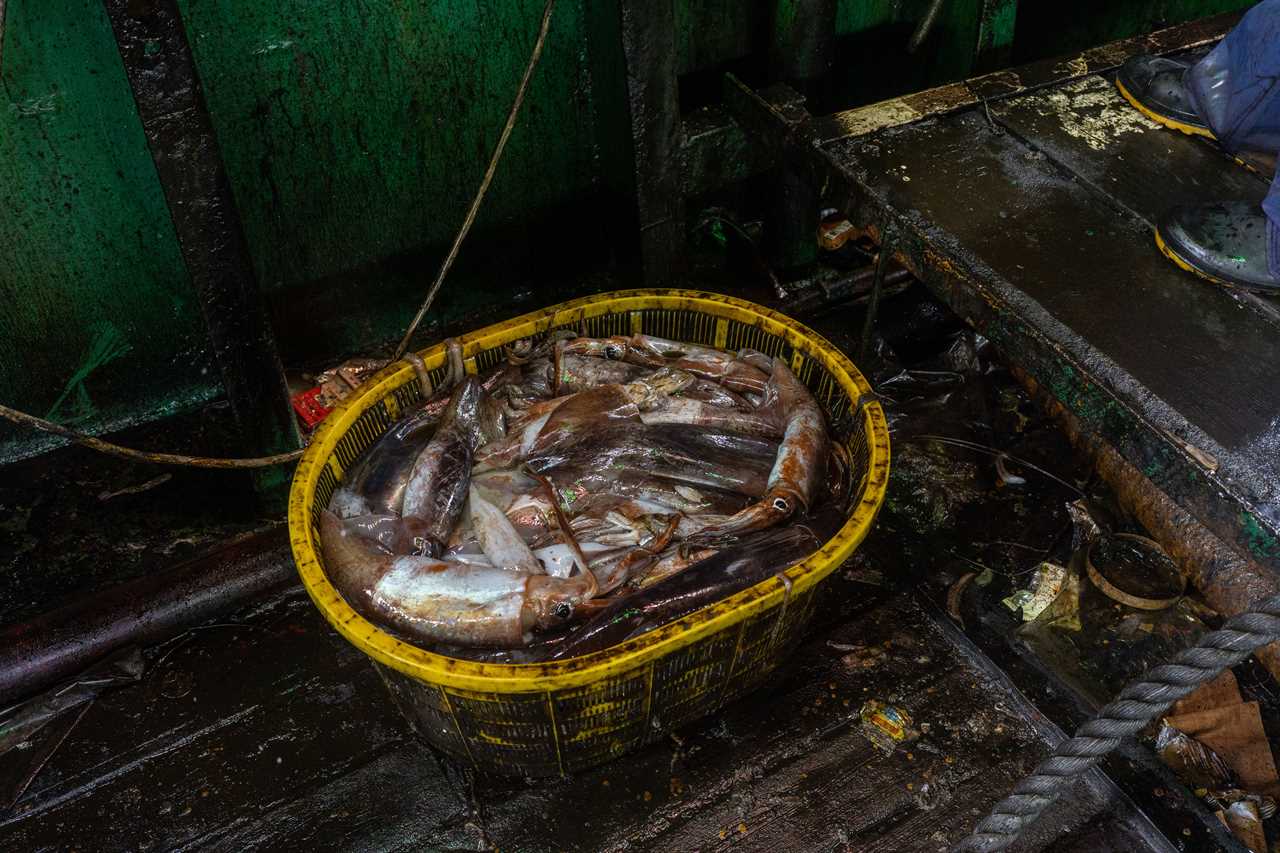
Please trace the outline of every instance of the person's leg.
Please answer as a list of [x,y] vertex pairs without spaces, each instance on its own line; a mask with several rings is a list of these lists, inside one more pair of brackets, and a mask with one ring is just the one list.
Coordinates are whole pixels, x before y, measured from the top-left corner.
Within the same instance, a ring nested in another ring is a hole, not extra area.
[[1213,282],[1255,291],[1273,293],[1280,292],[1280,279],[1272,271],[1280,243],[1276,227],[1256,201],[1225,201],[1191,206],[1178,206],[1165,213],[1156,224],[1156,242],[1162,252],[1179,266]]
[[1264,0],[1251,9],[1211,52],[1188,70],[1184,82],[1195,111],[1225,148],[1231,153],[1262,152],[1273,156],[1280,148],[1280,0]]
[[1274,294],[1280,293],[1280,175],[1273,177],[1268,191],[1261,204],[1254,201],[1228,201],[1173,208],[1161,217],[1156,226],[1156,241],[1161,250],[1178,265],[1214,282]]
[[1183,58],[1143,55],[1132,57],[1121,66],[1116,76],[1116,84],[1122,96],[1148,118],[1169,128],[1189,134],[1213,138],[1213,132],[1200,115],[1185,82],[1192,63]]
[[1280,173],[1273,178],[1270,189],[1262,205],[1263,209],[1268,221],[1268,267],[1270,275],[1274,281],[1280,282]]
[[1122,95],[1136,108],[1156,122],[1185,133],[1217,139],[1239,162],[1268,177],[1275,172],[1276,151],[1280,151],[1280,91],[1280,70],[1280,0],[1265,0],[1253,7],[1208,55],[1194,64],[1181,57],[1136,56],[1121,65],[1115,81]]
[[[1138,57],[1123,65],[1116,82],[1125,97],[1149,117],[1172,128],[1213,138],[1244,164],[1264,174],[1274,174],[1276,153],[1280,150],[1280,0],[1265,0],[1253,7],[1210,53],[1193,65],[1177,59]],[[1254,200],[1206,200],[1204,204],[1176,207],[1161,217],[1156,226],[1156,242],[1163,253],[1183,268],[1212,281],[1262,292],[1280,293],[1280,179],[1273,177],[1270,191],[1261,206]]]

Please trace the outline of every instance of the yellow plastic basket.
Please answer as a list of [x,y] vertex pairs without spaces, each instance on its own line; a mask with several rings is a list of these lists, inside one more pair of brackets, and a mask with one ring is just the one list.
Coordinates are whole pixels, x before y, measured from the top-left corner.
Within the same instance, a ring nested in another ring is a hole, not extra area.
[[[318,517],[349,466],[423,394],[408,363],[392,364],[329,414],[297,467],[290,496],[289,523],[293,551],[303,583],[316,605],[336,630],[375,662],[402,713],[422,736],[451,756],[486,772],[539,776],[573,772],[620,756],[720,707],[761,684],[802,633],[814,607],[818,585],[849,556],[866,535],[883,501],[889,473],[889,439],[883,413],[862,376],[844,355],[816,333],[777,312],[731,297],[684,290],[631,290],[580,299],[481,329],[460,338],[468,373],[482,371],[502,358],[502,345],[523,338],[544,336],[556,329],[584,329],[591,336],[643,333],[731,350],[748,347],[785,359],[826,410],[833,432],[853,459],[854,489],[848,521],[819,551],[787,571],[788,583],[774,577],[643,636],[598,653],[552,663],[523,665],[480,664],[441,656],[398,640],[357,614],[328,581],[318,545]],[[444,378],[446,354],[442,344],[421,353],[434,384]]]

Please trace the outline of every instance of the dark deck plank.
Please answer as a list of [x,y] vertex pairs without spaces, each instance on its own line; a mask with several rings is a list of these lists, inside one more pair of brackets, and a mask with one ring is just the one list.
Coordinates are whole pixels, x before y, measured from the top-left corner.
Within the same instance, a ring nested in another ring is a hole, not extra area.
[[106,694],[93,705],[18,804],[14,814],[0,820],[0,850],[172,848],[252,816],[356,764],[406,736],[405,726],[382,696],[383,687],[366,660],[325,626],[307,600],[297,595],[256,615],[246,628],[199,630],[151,667],[141,684]]
[[1221,149],[1205,140],[1169,130],[1144,117],[1121,97],[1110,76],[1095,75],[989,105],[992,114],[1000,124],[1151,225],[1168,207],[1222,197],[1261,201],[1268,185],[1263,179],[1234,163]]
[[[933,850],[956,837],[1045,752],[1041,729],[1015,707],[1000,703],[1003,689],[967,662],[911,597],[841,579],[819,630],[765,688],[672,740],[610,765],[563,780],[478,780],[471,800],[461,775],[412,738],[395,713],[372,667],[330,630],[301,593],[249,616],[250,628],[199,631],[138,684],[109,694],[86,715],[13,817],[0,821],[0,849],[408,850],[413,849],[595,850],[814,849]],[[930,730],[922,741],[885,757],[872,748],[851,718],[869,696],[900,704]],[[1041,825],[1048,834],[1094,822],[1129,849],[1148,849],[1088,786]],[[845,662],[834,643],[883,649],[874,667]]]
[[[1102,173],[1079,177],[1031,144],[993,125],[982,111],[970,111],[827,146],[824,152],[833,181],[849,187],[849,207],[871,222],[888,216],[904,234],[913,265],[943,300],[982,329],[1092,427],[1098,429],[1151,478],[1227,541],[1235,541],[1259,560],[1280,568],[1280,383],[1274,366],[1280,362],[1280,324],[1171,265],[1154,246],[1148,222],[1130,209],[1152,210],[1158,202],[1140,203],[1133,183],[1121,203],[1101,192]],[[1146,151],[1152,176],[1180,170],[1179,154],[1191,156],[1204,171],[1204,149],[1161,138]],[[1223,162],[1224,182],[1239,183],[1238,168]],[[1169,199],[1190,188],[1161,188]]]
[[1145,222],[1116,210],[1109,202],[1011,135],[993,133],[981,115],[968,113],[883,134],[861,148],[859,159],[895,206],[927,220],[1049,313],[1054,321],[1112,360],[1146,390],[1174,408],[1222,448],[1237,452],[1273,478],[1280,477],[1280,459],[1257,439],[1269,439],[1280,409],[1276,364],[1280,364],[1280,326],[1244,312],[1228,294],[1178,270],[1157,251]]

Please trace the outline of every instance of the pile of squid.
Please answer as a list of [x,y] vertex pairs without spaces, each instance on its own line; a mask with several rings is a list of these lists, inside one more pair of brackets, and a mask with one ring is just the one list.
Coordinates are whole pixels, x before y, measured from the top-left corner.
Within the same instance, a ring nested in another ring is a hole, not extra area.
[[350,605],[376,623],[408,640],[460,658],[517,662],[549,660],[601,650],[655,628],[760,581],[781,573],[818,549],[843,521],[849,471],[846,455],[830,440],[822,409],[784,362],[748,349],[734,354],[642,335],[607,339],[556,336],[537,344],[525,339],[506,349],[502,362],[477,376],[465,376],[457,342],[448,341],[451,380],[391,428],[355,462],[320,519],[325,573]]

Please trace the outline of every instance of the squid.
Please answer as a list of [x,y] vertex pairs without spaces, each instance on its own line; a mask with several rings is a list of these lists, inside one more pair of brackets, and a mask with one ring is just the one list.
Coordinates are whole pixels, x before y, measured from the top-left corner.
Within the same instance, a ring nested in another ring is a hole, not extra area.
[[[415,461],[432,436],[452,401],[455,383],[451,383],[425,402],[422,407],[402,418],[363,454],[347,474],[343,484],[335,493],[329,507],[345,518],[362,515],[401,514],[404,495]],[[488,371],[479,379],[481,389],[487,392],[504,385],[519,374],[515,367],[503,364]],[[458,381],[463,380],[460,346],[455,359],[453,349],[458,344],[450,340],[450,362],[456,363]]]
[[483,497],[474,486],[470,489],[468,502],[473,530],[482,551],[492,565],[521,574],[540,574],[546,573],[540,561],[529,548],[513,524],[503,512]]
[[484,392],[477,380],[469,377],[457,390],[435,433],[416,459],[404,493],[401,529],[395,548],[397,553],[436,557],[441,553],[462,510],[468,493],[473,451],[481,439],[479,423]]
[[693,538],[702,543],[715,538],[742,534],[776,525],[790,517],[799,509],[810,507],[828,471],[829,440],[821,409],[808,390],[781,360],[774,359],[768,387],[765,392],[765,405],[775,406],[785,419],[783,437],[768,478],[766,491],[760,499],[720,524],[708,527]]
[[759,394],[764,392],[769,376],[757,366],[726,352],[706,347],[680,343],[647,335],[637,334],[607,338],[580,338],[569,341],[563,345],[566,353],[595,356],[654,368],[666,366],[686,371],[698,377],[715,381],[733,391]]
[[361,538],[348,532],[337,515],[323,510],[320,523],[321,542],[327,576],[355,609],[414,640],[493,648],[512,648],[529,644],[536,631],[547,630],[567,623],[578,608],[596,596],[598,588],[593,574],[587,573],[566,579],[540,574],[525,574],[493,566],[471,565],[429,557],[384,554],[371,549]]

